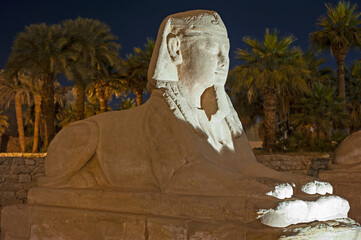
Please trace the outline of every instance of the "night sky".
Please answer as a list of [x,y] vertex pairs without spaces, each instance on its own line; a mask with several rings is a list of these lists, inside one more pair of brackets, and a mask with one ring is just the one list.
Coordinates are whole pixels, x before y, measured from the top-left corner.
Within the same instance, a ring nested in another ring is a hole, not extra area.
[[[172,0],[164,1],[138,1],[134,0],[124,1],[107,1],[47,0],[26,0],[1,0],[0,11],[0,27],[1,31],[0,46],[0,68],[3,68],[10,53],[12,42],[17,33],[24,30],[25,25],[44,22],[48,24],[59,23],[66,19],[74,19],[79,16],[97,19],[104,22],[110,26],[114,34],[119,37],[118,41],[122,47],[120,53],[122,57],[131,52],[134,46],[143,46],[147,37],[155,38],[160,24],[165,17],[173,13],[196,9],[207,9],[217,11],[227,27],[231,45],[230,57],[232,69],[238,62],[234,59],[234,53],[237,48],[246,46],[242,41],[243,36],[252,36],[261,40],[267,27],[271,29],[277,28],[282,35],[293,34],[298,40],[293,44],[306,50],[309,45],[309,33],[316,30],[315,24],[319,16],[326,13],[324,1],[318,0],[233,0],[209,0],[205,1],[187,0],[178,1]],[[354,50],[345,58],[348,65],[353,61],[361,58],[361,51]],[[335,68],[335,60],[328,51],[324,56],[330,59],[326,64]],[[354,0],[350,3],[358,3],[360,12],[361,2]],[[336,4],[337,0],[327,1]]]

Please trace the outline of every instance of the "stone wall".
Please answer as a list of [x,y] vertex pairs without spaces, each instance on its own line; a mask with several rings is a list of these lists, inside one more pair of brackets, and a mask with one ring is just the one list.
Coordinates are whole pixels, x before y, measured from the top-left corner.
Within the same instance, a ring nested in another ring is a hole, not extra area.
[[34,154],[26,156],[27,155],[10,156],[6,153],[6,157],[0,155],[0,209],[7,205],[27,203],[26,202],[28,190],[36,185],[36,181],[39,176],[44,175],[45,171],[44,166],[44,154]]
[[315,177],[318,177],[319,171],[322,170],[327,170],[327,166],[331,159],[331,157],[329,154],[295,155],[275,154],[270,155],[257,155],[257,161],[269,167],[278,171],[290,171],[294,173],[307,175]]

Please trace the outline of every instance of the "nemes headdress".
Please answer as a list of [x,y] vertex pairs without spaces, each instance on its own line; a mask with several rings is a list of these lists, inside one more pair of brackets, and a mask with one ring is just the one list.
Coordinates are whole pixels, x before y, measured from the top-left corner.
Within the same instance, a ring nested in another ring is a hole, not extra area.
[[166,81],[171,82],[178,81],[178,77],[176,65],[172,61],[169,54],[167,46],[167,41],[170,36],[191,37],[199,37],[209,35],[217,37],[227,37],[227,32],[224,24],[220,17],[216,12],[207,10],[194,10],[175,14],[168,16],[162,23],[159,30],[157,38],[148,73],[148,79],[149,83],[152,88],[157,88],[157,81]]
[[[179,81],[176,63],[172,59],[168,50],[168,42],[170,38],[175,37],[179,38],[180,44],[184,41],[210,36],[213,38],[228,38],[226,29],[223,22],[218,14],[214,11],[202,10],[195,10],[186,12],[174,14],[167,17],[162,23],[160,27],[148,72],[148,78],[149,86],[153,89],[159,88],[164,89],[163,96],[176,117],[189,123],[194,129],[202,131],[207,136],[210,143],[218,152],[226,145],[233,150],[233,144],[232,139],[228,139],[226,142],[220,143],[218,137],[209,129],[204,126],[199,115],[199,110],[190,99],[188,90]],[[224,120],[228,126],[233,137],[237,137],[241,135],[243,131],[242,125],[236,113],[230,100],[225,91],[224,86],[214,85],[218,110],[211,117],[220,122]]]

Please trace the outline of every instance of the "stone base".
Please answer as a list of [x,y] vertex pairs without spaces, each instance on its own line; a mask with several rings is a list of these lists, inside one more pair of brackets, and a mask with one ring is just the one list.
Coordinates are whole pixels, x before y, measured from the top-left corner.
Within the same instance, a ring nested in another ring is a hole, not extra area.
[[[28,198],[28,204],[23,210],[23,214],[16,213],[4,216],[3,223],[23,215],[29,215],[28,225],[24,224],[25,231],[29,234],[27,239],[54,239],[61,240],[70,239],[74,240],[124,239],[136,240],[141,239],[155,239],[160,240],[177,239],[278,239],[282,233],[281,229],[276,229],[262,225],[257,219],[257,210],[262,207],[275,207],[278,202],[271,197],[265,196],[268,202],[263,199],[250,199],[231,197],[190,196],[151,192],[121,191],[112,189],[104,190],[34,188],[29,191]],[[6,240],[15,239],[24,239],[23,235],[18,235],[13,224],[3,224],[2,229],[4,235]],[[11,213],[11,207],[5,207],[3,211]]]
[[29,210],[28,206],[23,204],[19,205],[14,205],[6,206],[2,209],[1,214],[2,218],[1,219],[1,240],[28,240],[30,235],[30,229],[29,225],[30,221],[29,216]]
[[101,190],[79,189],[33,188],[29,191],[28,198],[28,206],[56,207],[120,213],[124,213],[144,215],[177,218],[207,220],[231,220],[243,223],[252,223],[256,222],[257,212],[260,208],[274,208],[280,200],[265,195],[260,199],[250,199],[238,197],[200,196],[182,195],[157,192],[134,191],[115,189],[106,189],[102,188]]
[[280,232],[272,233],[272,229],[267,228],[263,231],[256,228],[248,228],[239,223],[231,221],[206,221],[145,215],[129,214],[124,214],[108,212],[101,212],[64,208],[42,207],[30,207],[31,216],[30,239],[77,239],[88,240],[111,239],[152,240],[190,239],[194,240],[199,239],[256,239],[252,236],[262,237],[267,236],[259,239],[278,239]]
[[[77,240],[122,239],[141,240],[162,239],[182,239],[193,240],[216,239],[262,239],[266,240],[279,239],[295,239],[290,237],[299,235],[300,231],[295,231],[295,226],[299,226],[299,229],[316,229],[323,224],[328,224],[332,222],[294,225],[287,228],[273,228],[263,225],[257,220],[254,210],[260,202],[256,199],[250,200],[240,198],[222,197],[184,196],[170,194],[108,191],[38,188],[29,191],[28,205],[23,207],[9,206],[4,208],[2,214],[2,240],[20,240],[29,239],[33,240],[52,239],[63,240],[68,239]],[[359,224],[351,222],[342,225],[342,231],[346,231],[350,236],[360,230]],[[336,232],[332,226],[327,231]]]

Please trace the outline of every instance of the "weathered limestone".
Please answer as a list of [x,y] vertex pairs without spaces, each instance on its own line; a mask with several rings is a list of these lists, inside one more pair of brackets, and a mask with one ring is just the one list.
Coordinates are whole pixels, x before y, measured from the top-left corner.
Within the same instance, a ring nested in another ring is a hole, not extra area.
[[81,189],[72,189],[34,188],[30,190],[28,197],[28,204],[35,205],[61,207],[68,207],[78,209],[95,209],[101,211],[109,211],[158,216],[178,217],[202,219],[235,220],[245,223],[254,222],[257,215],[253,210],[262,207],[272,207],[277,203],[277,199],[269,197],[269,202],[264,203],[263,198],[250,200],[246,198],[234,197],[226,197],[192,196],[173,194],[168,194],[157,192],[121,191],[114,191],[114,189],[93,190]]
[[312,178],[303,177],[274,171],[258,163],[250,147],[240,121],[224,88],[229,65],[229,40],[223,22],[217,13],[211,11],[198,10],[172,15],[165,19],[161,25],[149,70],[149,82],[153,90],[150,98],[143,106],[127,111],[119,111],[102,114],[75,123],[61,131],[50,145],[45,165],[46,177],[39,179],[40,186],[82,188],[105,187],[109,186],[119,188],[144,190],[178,194],[214,196],[263,197],[278,183],[287,182],[296,184],[295,194],[301,193],[300,187]]
[[321,154],[313,155],[309,154],[305,155],[285,154],[272,154],[270,155],[256,155],[257,161],[268,167],[278,171],[289,171],[296,174],[300,174],[307,175],[315,177],[318,177],[320,170],[327,170],[331,157],[329,154]]
[[334,163],[338,165],[340,165],[361,164],[361,131],[359,131],[353,133],[344,139],[337,148],[335,152],[335,156]]
[[[45,175],[44,161],[44,157],[37,157],[31,158],[18,156],[14,157],[4,156],[0,156],[0,205],[2,207],[16,203],[26,203],[28,189],[37,186],[36,181],[39,176]],[[256,155],[257,161],[277,171],[290,171],[294,173],[302,174],[317,177],[320,170],[327,170],[327,165],[330,160],[329,156],[321,155],[314,156],[282,155]],[[24,172],[31,174],[31,184],[18,182],[20,173],[14,170],[17,166],[15,162],[19,163],[18,159],[23,157],[24,161],[20,163],[24,163]],[[14,197],[3,202],[2,198],[5,192],[11,192],[15,193],[5,193],[6,197],[9,194]]]
[[37,177],[45,175],[44,164],[44,158],[35,158],[13,157],[0,157],[0,208],[9,205],[13,204],[26,203],[27,191],[32,187],[36,186]]
[[[294,224],[316,220],[325,221],[347,216],[349,205],[345,199],[330,195],[333,191],[315,191],[316,194],[306,194],[302,186],[314,179],[309,177],[274,171],[257,162],[232,104],[224,89],[229,63],[229,42],[224,24],[216,12],[197,10],[172,15],[166,18],[161,25],[149,70],[149,82],[153,93],[145,105],[130,110],[105,113],[72,124],[60,132],[50,144],[45,162],[46,176],[39,179],[39,188],[34,188],[29,192],[28,201],[29,229],[29,239],[231,239],[279,238],[282,234],[282,228]],[[292,215],[294,202],[306,205],[301,217]],[[323,203],[337,203],[334,209],[327,207]],[[317,203],[328,211],[315,211]],[[321,183],[328,189],[333,189],[328,183]],[[13,233],[5,229],[4,234],[9,236]],[[266,227],[261,222],[267,225],[281,228]],[[22,175],[22,181],[28,178]]]
[[29,210],[28,206],[24,205],[13,205],[9,206],[5,206],[1,212],[2,217],[1,220],[1,236],[0,236],[2,240],[26,240],[30,239],[30,234],[29,236],[30,231]]
[[30,188],[36,186],[36,182],[38,177],[45,174],[44,165],[44,158],[33,155],[24,157],[23,154],[17,154],[19,155],[2,153],[0,155],[0,223],[1,221],[1,209],[6,206],[14,204],[22,204],[26,203],[27,199],[27,193]]
[[[101,239],[158,239],[166,240],[175,239],[192,239],[196,240],[213,239],[262,239],[266,240],[279,239],[311,239],[315,236],[322,236],[314,239],[353,239],[348,237],[360,235],[361,229],[358,224],[349,219],[293,225],[286,228],[271,228],[254,221],[252,213],[253,205],[264,204],[263,201],[228,197],[213,198],[202,196],[183,196],[171,194],[135,192],[117,192],[109,190],[102,191],[81,189],[46,189],[34,188],[29,193],[29,207],[7,206],[3,211],[2,235],[4,240],[17,239],[55,239],[59,240],[72,239],[96,240]],[[17,219],[27,220],[30,214],[31,224],[26,221],[21,221]],[[74,198],[78,201],[69,200]]]

